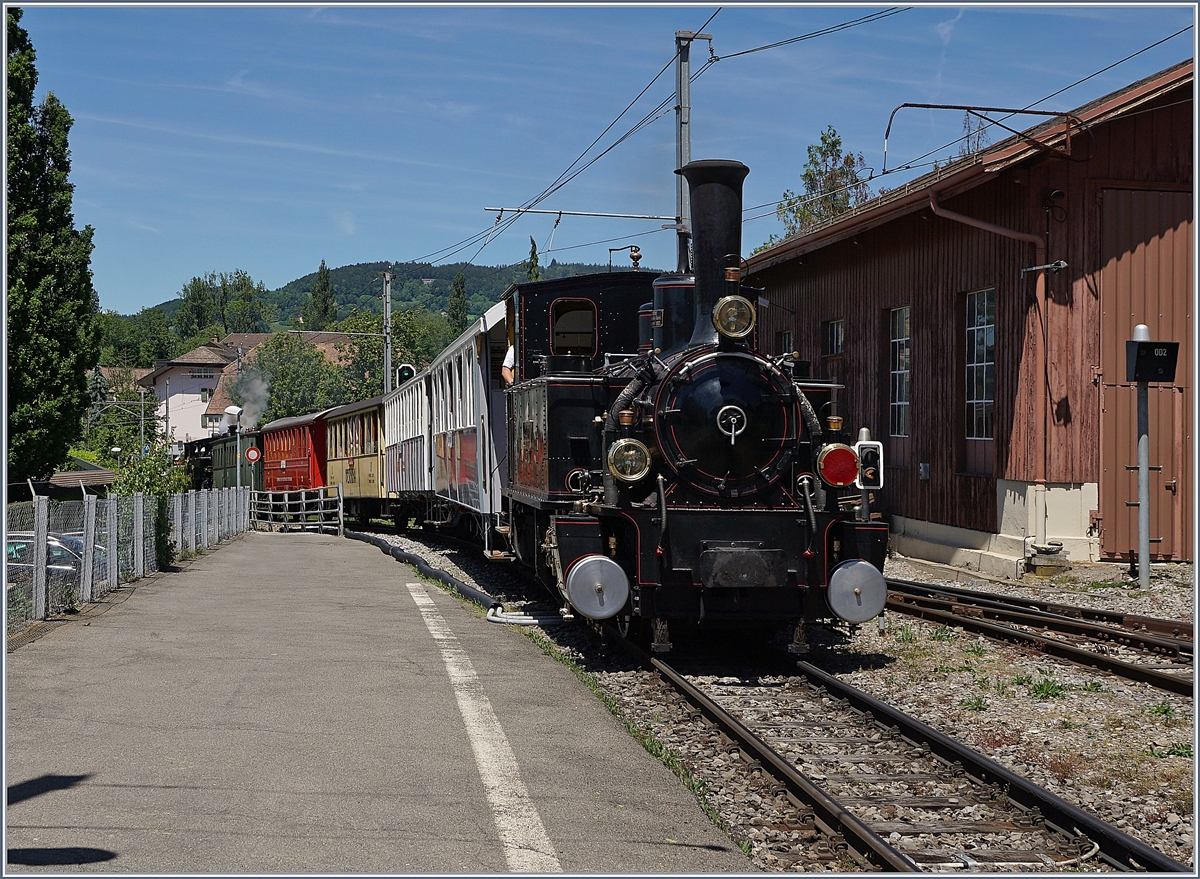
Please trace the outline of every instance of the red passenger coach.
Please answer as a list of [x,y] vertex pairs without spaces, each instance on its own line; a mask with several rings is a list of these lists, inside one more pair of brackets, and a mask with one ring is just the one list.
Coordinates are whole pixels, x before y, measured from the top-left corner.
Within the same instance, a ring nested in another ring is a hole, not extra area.
[[325,417],[330,410],[273,421],[262,428],[263,440],[264,487],[266,491],[291,491],[324,487],[326,483],[326,440]]

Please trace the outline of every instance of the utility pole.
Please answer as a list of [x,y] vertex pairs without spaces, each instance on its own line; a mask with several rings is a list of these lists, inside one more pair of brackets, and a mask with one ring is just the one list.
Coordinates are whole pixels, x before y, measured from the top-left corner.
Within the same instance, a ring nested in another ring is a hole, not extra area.
[[385,342],[384,357],[384,394],[391,393],[393,380],[392,371],[392,348],[391,325],[391,286],[392,274],[390,268],[383,273],[384,285],[384,338]]
[[[688,31],[675,31],[676,51],[676,147],[677,169],[682,168],[691,161],[690,138],[690,45],[693,40],[712,40],[712,34],[698,34]],[[681,274],[687,274],[691,266],[690,251],[691,226],[690,209],[690,198],[687,184],[681,174],[677,177],[677,271]]]

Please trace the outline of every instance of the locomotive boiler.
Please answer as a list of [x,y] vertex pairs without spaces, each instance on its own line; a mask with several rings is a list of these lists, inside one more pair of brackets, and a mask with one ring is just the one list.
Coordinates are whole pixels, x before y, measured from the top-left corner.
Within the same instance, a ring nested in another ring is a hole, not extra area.
[[[573,289],[543,294],[545,315],[513,312],[522,339],[545,323],[550,329],[540,354],[524,351],[526,363],[537,363],[541,374],[517,382],[508,399],[507,531],[514,554],[579,615],[594,620],[615,620],[624,629],[644,626],[655,650],[669,650],[672,624],[709,627],[759,624],[793,627],[792,651],[804,652],[804,623],[815,619],[862,623],[881,612],[887,594],[882,573],[888,526],[842,506],[864,488],[861,449],[835,412],[834,383],[810,378],[791,353],[767,358],[758,350],[755,331],[757,294],[740,283],[742,183],[749,169],[739,162],[714,160],[691,162],[680,171],[690,186],[693,222],[694,276],[672,275],[606,295],[577,281]],[[641,337],[615,350],[604,346],[622,332],[605,320],[629,327],[632,314],[640,314]],[[883,472],[879,444],[867,443],[871,458],[868,476]],[[651,303],[626,301],[651,292]]]

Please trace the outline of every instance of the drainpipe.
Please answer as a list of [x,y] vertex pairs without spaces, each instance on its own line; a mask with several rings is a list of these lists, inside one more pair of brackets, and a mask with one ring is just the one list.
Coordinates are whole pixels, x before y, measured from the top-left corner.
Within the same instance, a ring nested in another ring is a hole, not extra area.
[[[1038,327],[1035,336],[1035,359],[1036,389],[1034,395],[1035,446],[1039,451],[1035,458],[1035,545],[1043,546],[1047,545],[1046,520],[1046,489],[1047,449],[1046,429],[1045,344],[1046,283],[1044,268],[1037,272],[1036,297],[1038,316]],[[1036,249],[1035,261],[1038,266],[1045,266],[1047,243],[1040,235],[1018,231],[950,211],[940,206],[937,191],[932,191],[929,200],[930,208],[936,216],[984,230],[1005,237],[1033,244]]]

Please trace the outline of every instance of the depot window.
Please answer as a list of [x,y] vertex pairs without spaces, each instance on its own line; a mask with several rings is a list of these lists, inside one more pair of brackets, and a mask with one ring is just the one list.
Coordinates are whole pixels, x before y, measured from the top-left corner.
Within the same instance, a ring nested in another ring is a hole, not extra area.
[[829,321],[822,324],[823,348],[822,352],[824,356],[837,356],[842,354],[844,349],[844,320],[838,319]]
[[890,368],[889,435],[895,437],[909,437],[911,384],[911,346],[910,307],[895,308],[890,311],[890,329],[889,354]]
[[594,355],[596,349],[597,319],[595,304],[589,300],[579,300],[570,299],[556,301],[551,308],[552,348],[554,354]]
[[968,294],[966,298],[965,379],[965,435],[967,439],[994,439],[994,415],[995,329],[995,289],[988,289]]

